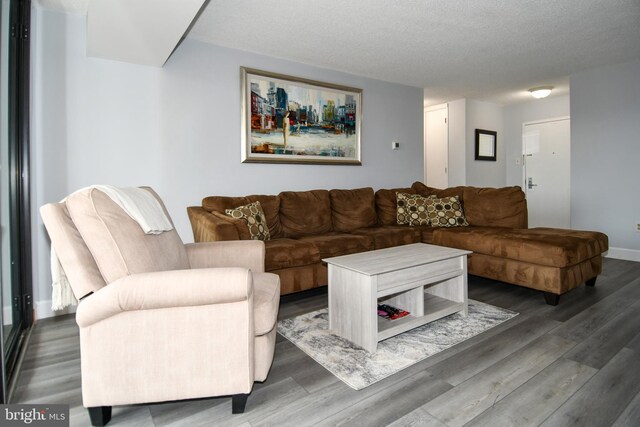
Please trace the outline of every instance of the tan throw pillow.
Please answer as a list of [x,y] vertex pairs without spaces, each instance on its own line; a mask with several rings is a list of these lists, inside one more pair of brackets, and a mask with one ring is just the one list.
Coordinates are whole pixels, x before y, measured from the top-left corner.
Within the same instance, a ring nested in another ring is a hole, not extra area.
[[463,208],[458,196],[438,198],[432,196],[427,199],[427,206],[426,208],[430,222],[431,227],[448,227],[469,226],[469,224],[465,218]]
[[430,220],[427,209],[429,198],[416,194],[401,193],[396,193],[397,203],[397,224],[402,225],[409,225],[413,226],[420,225],[430,225]]
[[266,220],[266,218],[259,201],[231,209],[226,209],[225,213],[235,219],[241,219],[245,221],[249,230],[251,240],[261,240],[265,241],[270,239],[270,235]]

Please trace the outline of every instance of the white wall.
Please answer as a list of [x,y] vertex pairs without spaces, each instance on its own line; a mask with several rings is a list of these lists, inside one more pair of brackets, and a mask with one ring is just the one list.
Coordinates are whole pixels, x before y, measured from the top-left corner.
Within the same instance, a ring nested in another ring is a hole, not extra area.
[[[209,195],[275,194],[284,190],[406,186],[423,177],[423,89],[389,83],[216,46],[188,39],[179,46],[162,69],[85,57],[86,21],[84,16],[37,9],[34,14],[33,105],[34,208],[59,199],[81,187],[94,184],[125,186],[151,185],[164,200],[183,240],[193,241],[186,206],[199,204],[202,198]],[[257,164],[241,164],[240,157],[240,65],[355,87],[363,89],[362,166]],[[34,294],[40,318],[48,315],[46,304],[50,298],[48,260],[49,240],[37,216],[34,232]],[[391,150],[392,140],[401,142],[400,150]]]
[[559,117],[565,117],[570,115],[570,99],[568,94],[564,96],[553,97],[542,99],[536,99],[523,103],[510,105],[503,107],[503,132],[502,143],[505,149],[505,158],[506,180],[505,185],[511,186],[516,185],[522,186],[522,164],[516,165],[516,159],[522,160],[522,123]]
[[[505,145],[502,140],[503,134],[503,125],[502,106],[491,103],[472,100],[467,100],[466,105],[466,185],[481,187],[501,187],[505,185]],[[495,131],[497,132],[497,140],[496,161],[485,161],[475,160],[475,129],[481,129]]]
[[573,228],[599,230],[608,234],[611,247],[621,249],[628,258],[640,261],[640,233],[636,231],[636,224],[640,223],[640,123],[640,59],[632,62],[604,67],[581,72],[570,76],[572,153],[571,158],[571,222]]
[[449,187],[466,185],[466,99],[459,99],[448,103],[449,143]]

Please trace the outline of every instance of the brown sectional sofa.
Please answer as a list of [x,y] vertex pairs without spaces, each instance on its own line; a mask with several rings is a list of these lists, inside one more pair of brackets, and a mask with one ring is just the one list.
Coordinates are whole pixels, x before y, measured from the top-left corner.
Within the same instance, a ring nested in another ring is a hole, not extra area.
[[[371,188],[340,190],[285,191],[277,195],[256,195],[241,197],[211,196],[203,199],[202,205],[187,208],[196,242],[250,239],[245,221],[225,215],[224,210],[259,201],[264,211],[271,238],[265,242],[266,250],[265,270],[280,275],[282,295],[327,285],[327,267],[321,260],[325,258],[370,250],[420,242],[472,250],[468,263],[468,273],[543,291],[548,304],[557,305],[559,296],[584,282],[593,285],[602,268],[602,253],[608,249],[607,235],[596,232],[538,228],[528,229],[526,199],[520,187],[493,188],[455,187],[439,190],[417,182],[410,187],[375,191]],[[397,225],[397,192],[441,197],[459,196],[470,226],[449,228]]]

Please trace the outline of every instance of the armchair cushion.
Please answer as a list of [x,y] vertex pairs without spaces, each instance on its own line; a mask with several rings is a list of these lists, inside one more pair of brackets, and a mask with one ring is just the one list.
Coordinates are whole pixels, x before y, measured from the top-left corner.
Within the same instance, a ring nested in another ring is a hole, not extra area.
[[105,282],[110,283],[130,274],[158,271],[188,269],[189,263],[184,246],[175,229],[158,234],[145,234],[137,222],[133,219],[104,193],[95,189],[88,189],[69,196],[66,203],[71,217],[96,262]]

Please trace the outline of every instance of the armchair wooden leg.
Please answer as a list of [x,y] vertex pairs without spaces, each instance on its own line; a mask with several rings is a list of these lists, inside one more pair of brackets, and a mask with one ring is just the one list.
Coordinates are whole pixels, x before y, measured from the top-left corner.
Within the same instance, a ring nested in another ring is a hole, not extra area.
[[249,394],[237,394],[232,396],[232,414],[239,414],[244,412],[246,404]]
[[104,426],[110,421],[112,413],[112,406],[102,406],[100,407],[90,407],[86,409],[88,409],[91,422],[92,426]]
[[558,305],[560,295],[555,294],[548,292],[544,292],[544,296],[545,300],[548,305],[554,306]]
[[586,287],[587,286],[594,287],[596,283],[597,277],[597,276],[595,277],[590,279],[585,282]]

